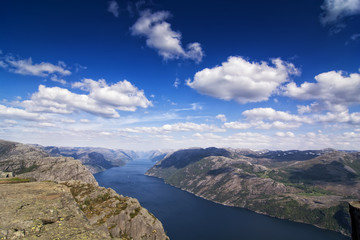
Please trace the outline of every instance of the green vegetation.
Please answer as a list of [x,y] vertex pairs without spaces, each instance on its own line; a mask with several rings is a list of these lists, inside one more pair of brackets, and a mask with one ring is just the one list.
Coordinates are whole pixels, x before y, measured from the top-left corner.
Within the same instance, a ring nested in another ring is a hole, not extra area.
[[280,199],[269,199],[266,201],[256,201],[252,204],[247,206],[250,210],[259,211],[275,217],[281,218],[313,224],[330,230],[339,231],[345,231],[345,233],[350,234],[350,220],[348,216],[348,208],[346,203],[342,203],[337,206],[326,208],[311,209],[306,205],[300,205],[297,201],[290,199],[291,200],[284,198]]
[[0,179],[0,184],[5,184],[18,183],[22,183],[29,182],[32,180],[30,179],[19,178],[15,177],[16,178],[8,178]]
[[130,215],[131,219],[137,216],[139,213],[141,209],[142,208],[138,207],[133,211],[135,212],[130,213]]
[[18,174],[22,174],[26,173],[31,172],[37,169],[39,167],[35,164],[31,165],[33,166],[28,167],[22,166],[21,169],[20,169],[14,173]]

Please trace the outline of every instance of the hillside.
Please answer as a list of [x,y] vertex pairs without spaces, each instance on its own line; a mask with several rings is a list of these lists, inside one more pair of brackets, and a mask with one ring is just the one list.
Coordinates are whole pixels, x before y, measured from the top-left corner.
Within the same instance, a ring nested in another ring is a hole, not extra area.
[[[120,239],[158,239],[163,240],[168,239],[161,223],[157,218],[142,207],[136,199],[119,195],[113,190],[99,187],[94,177],[81,162],[70,157],[52,157],[41,149],[28,145],[0,140],[0,172],[10,172],[16,177],[0,178],[0,206],[2,210],[0,217],[0,239],[109,239],[113,238]],[[10,174],[3,174],[0,176],[7,176]]]
[[351,200],[360,198],[360,153],[348,153],[328,149],[323,151],[275,151],[255,152],[248,150],[241,150],[209,148],[205,149],[190,149],[180,150],[167,156],[148,171],[147,175],[162,178],[167,183],[193,193],[199,196],[215,202],[231,206],[243,207],[257,212],[276,217],[312,224],[322,228],[341,232],[348,236],[350,232],[350,223],[347,202]]

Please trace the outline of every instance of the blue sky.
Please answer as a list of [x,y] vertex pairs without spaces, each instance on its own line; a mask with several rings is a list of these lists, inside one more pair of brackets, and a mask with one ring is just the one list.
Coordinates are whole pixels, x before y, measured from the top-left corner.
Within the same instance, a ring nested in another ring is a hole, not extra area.
[[246,1],[224,0],[195,1],[153,0],[128,1],[122,0],[103,1],[99,0],[5,0],[0,2],[0,138],[27,143],[64,146],[92,146],[140,150],[214,146],[257,149],[319,149],[329,147],[340,149],[360,150],[360,13],[360,0],[354,0],[272,1],[260,0]]

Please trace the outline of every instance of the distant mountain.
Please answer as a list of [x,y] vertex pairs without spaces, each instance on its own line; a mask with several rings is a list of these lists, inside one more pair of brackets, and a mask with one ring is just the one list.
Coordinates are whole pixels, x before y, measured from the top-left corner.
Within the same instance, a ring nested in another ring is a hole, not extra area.
[[60,156],[73,157],[73,158],[81,161],[90,171],[90,172],[95,173],[103,171],[112,167],[125,165],[128,162],[133,160],[133,157],[127,152],[123,150],[115,150],[103,148],[79,147],[62,147],[46,146],[48,147],[37,146],[40,147],[53,156]]
[[350,235],[350,223],[347,202],[356,199],[360,199],[360,152],[344,152],[328,149],[317,151],[255,151],[243,149],[200,148],[198,149],[185,149],[169,154],[150,169],[146,174],[164,179],[165,182],[195,194],[206,199],[219,203],[231,206],[244,207],[257,212],[280,218],[313,224],[319,227],[337,231]]
[[166,156],[167,152],[162,151],[158,150],[150,151],[139,151],[116,149],[99,148],[87,147],[62,147],[48,146],[44,147],[39,145],[35,145],[36,147],[41,148],[47,152],[52,156],[58,156],[73,157],[73,158],[81,161],[93,174],[114,167],[122,166],[129,162],[141,159],[142,160],[146,159],[153,162],[157,162]]
[[80,161],[77,161],[72,158],[60,156],[52,157],[43,150],[33,146],[24,144],[0,140],[0,171],[14,173],[17,177],[33,179],[39,181],[45,181],[49,180],[58,182],[62,181],[79,180],[86,183],[98,184],[93,176]]

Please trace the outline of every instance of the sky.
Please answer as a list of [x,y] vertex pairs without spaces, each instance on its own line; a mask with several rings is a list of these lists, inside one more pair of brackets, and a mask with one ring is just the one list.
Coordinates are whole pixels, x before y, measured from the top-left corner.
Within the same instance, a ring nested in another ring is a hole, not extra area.
[[221,0],[136,0],[1,0],[0,8],[0,139],[50,146],[99,147],[139,150],[188,148],[193,147],[222,147],[278,150],[335,148],[341,150],[360,150],[360,0]]

